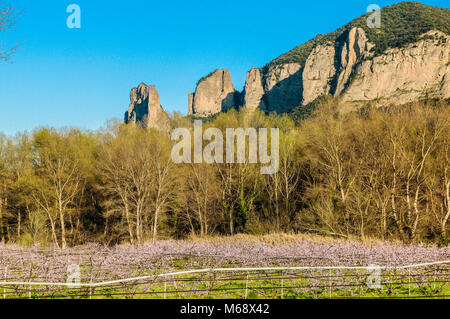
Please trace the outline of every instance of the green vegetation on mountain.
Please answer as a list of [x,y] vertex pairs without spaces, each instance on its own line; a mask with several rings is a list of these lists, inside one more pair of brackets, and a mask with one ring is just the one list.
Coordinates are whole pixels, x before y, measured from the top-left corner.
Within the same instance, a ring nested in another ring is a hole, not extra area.
[[212,76],[218,69],[216,69],[214,70],[208,74],[204,76],[197,81],[196,86],[197,86],[202,82]]
[[367,25],[367,19],[372,13],[365,14],[355,19],[338,29],[325,35],[321,34],[299,46],[285,53],[268,63],[266,67],[280,64],[296,62],[303,66],[307,58],[316,45],[325,43],[329,41],[334,42],[338,42],[343,40],[350,29],[354,27],[361,27],[365,31],[369,41],[375,44],[374,51],[375,56],[381,54],[389,48],[398,48],[417,41],[420,35],[431,30],[438,30],[450,35],[450,9],[429,6],[416,2],[405,1],[391,6],[385,7],[381,9],[381,28],[369,28]]

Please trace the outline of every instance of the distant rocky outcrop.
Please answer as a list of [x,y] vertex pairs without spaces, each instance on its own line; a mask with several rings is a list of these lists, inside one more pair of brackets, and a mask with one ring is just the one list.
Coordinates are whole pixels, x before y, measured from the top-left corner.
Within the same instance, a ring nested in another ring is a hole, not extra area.
[[[450,9],[431,7],[415,2],[406,1],[382,9],[381,13],[384,18],[380,29],[369,28],[366,21],[370,13],[357,18],[338,29],[325,35],[321,34],[271,61],[266,66],[259,68],[252,67],[247,73],[244,90],[240,93],[234,89],[230,73],[225,69],[218,69],[198,81],[195,93],[188,93],[188,115],[205,117],[240,106],[253,110],[260,109],[266,112],[274,111],[281,113],[312,105],[320,96],[333,95],[355,108],[369,102],[375,105],[402,104],[425,98],[450,99],[450,14]],[[158,114],[164,113],[159,103],[159,98],[155,88],[142,85],[132,90],[130,107],[125,119],[126,122],[144,122],[148,126],[158,125]],[[411,19],[419,15],[420,19],[411,24]]]
[[295,63],[288,63],[257,69],[253,68],[248,72],[243,95],[243,105],[251,109],[259,108],[265,111],[275,111],[281,113],[309,104],[321,96],[330,94],[357,105],[372,101],[375,105],[388,104],[402,104],[423,98],[450,98],[450,36],[440,31],[430,31],[420,37],[418,41],[401,48],[390,49],[375,57],[372,50],[374,44],[369,42],[364,29],[355,27],[347,32],[341,41],[323,43],[315,46],[311,51],[305,62],[304,67]]
[[318,45],[311,53],[307,59],[302,74],[302,104],[305,105],[313,101],[320,96],[329,93],[332,88],[332,80],[336,73],[335,60],[335,47],[332,43],[327,43],[322,45]]
[[248,72],[243,93],[243,106],[253,109],[259,108],[267,112],[275,111],[282,112],[286,112],[299,105],[301,101],[301,68],[299,64],[295,63],[288,63],[265,68],[253,68]]
[[250,109],[256,109],[260,107],[262,102],[262,97],[264,96],[265,92],[263,84],[263,74],[261,68],[256,68],[252,67],[247,73],[245,85],[243,93],[243,105]]
[[340,49],[339,56],[335,57],[339,60],[340,71],[334,94],[338,95],[342,94],[345,89],[347,84],[349,84],[349,80],[355,70],[355,67],[362,61],[371,57],[372,57],[371,49],[375,46],[371,43],[367,39],[365,32],[362,28],[357,28],[355,27],[350,30],[343,45],[339,44]]
[[217,70],[198,82],[196,93],[188,95],[189,113],[199,116],[206,116],[226,110],[236,105],[241,105],[251,110],[260,109],[266,112],[275,111],[279,113],[288,112],[296,107],[304,106],[325,95],[332,95],[357,105],[372,101],[376,105],[395,103],[400,104],[427,97],[450,98],[450,36],[440,31],[430,31],[420,37],[418,41],[401,48],[388,49],[382,54],[375,56],[373,50],[374,44],[369,41],[364,30],[355,26],[346,32],[336,41],[328,41],[314,46],[305,61],[303,66],[299,63],[270,64],[261,68],[251,68],[247,73],[245,85],[240,103],[235,99],[238,93],[234,90],[229,72],[225,70]]
[[354,74],[356,66],[362,61],[373,56],[370,52],[373,44],[369,42],[363,29],[355,27],[349,30],[348,34],[344,38],[342,43],[338,41],[334,43],[330,41],[316,46],[311,52],[306,61],[303,72],[302,85],[303,88],[302,105],[306,105],[312,102],[319,97],[324,95],[331,94],[336,96],[340,96],[348,86],[351,78]]
[[127,112],[125,112],[125,123],[139,123],[145,127],[158,129],[162,129],[167,119],[167,115],[160,104],[160,100],[158,92],[155,86],[152,85],[148,86],[142,82],[138,87],[132,89],[130,93],[130,104]]
[[388,103],[401,104],[424,98],[450,98],[450,36],[438,31],[429,31],[421,37],[421,40],[402,48],[389,49],[384,54],[367,60],[363,60],[356,66],[346,89],[341,93],[343,100],[356,103],[374,100],[377,104]]
[[236,107],[239,103],[240,96],[239,92],[234,89],[231,76],[227,69],[218,69],[198,81],[195,93],[189,93],[188,97],[189,109],[189,114],[201,117],[206,117],[220,112],[229,110],[231,108]]

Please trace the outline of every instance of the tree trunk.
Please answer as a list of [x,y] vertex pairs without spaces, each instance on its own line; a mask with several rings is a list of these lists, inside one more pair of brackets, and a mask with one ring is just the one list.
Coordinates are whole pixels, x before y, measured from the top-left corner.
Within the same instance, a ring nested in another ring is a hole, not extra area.
[[448,241],[446,231],[446,225],[450,216],[450,181],[446,183],[446,194],[447,208],[447,212],[442,221],[441,226],[441,231],[442,243],[446,245],[448,244]]
[[52,233],[53,242],[54,242],[59,250],[60,247],[57,238],[56,234],[55,223],[52,218],[50,213],[48,212],[47,212],[49,219],[51,227]]
[[153,243],[155,243],[157,238],[157,229],[158,221],[159,207],[157,207],[155,211],[154,225],[153,228]]
[[18,238],[20,238],[21,230],[21,219],[20,208],[18,211],[18,223],[17,232]]
[[125,201],[124,205],[125,207],[125,216],[128,228],[129,236],[131,245],[134,245],[134,238],[132,228],[129,211],[128,205]]
[[233,209],[231,206],[229,209],[229,225],[230,235],[234,235],[234,226],[233,213]]
[[62,208],[60,208],[60,212],[59,212],[60,217],[61,231],[61,248],[64,249],[67,247],[66,240],[65,227],[64,214]]
[[0,230],[1,242],[4,243],[5,243],[5,232],[3,218],[3,201],[1,197],[0,200]]
[[142,236],[141,231],[141,212],[141,208],[139,204],[138,204],[136,208],[136,241],[138,245],[139,243],[140,245]]
[[382,207],[382,239],[384,240],[386,239],[387,227],[387,219],[386,208],[384,207]]

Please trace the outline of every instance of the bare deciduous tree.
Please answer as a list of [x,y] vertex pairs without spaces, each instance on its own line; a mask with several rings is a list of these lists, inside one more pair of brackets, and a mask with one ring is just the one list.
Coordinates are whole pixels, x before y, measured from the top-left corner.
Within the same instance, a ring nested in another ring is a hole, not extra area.
[[[0,33],[4,33],[13,28],[17,21],[18,14],[19,14],[17,10],[13,7],[6,1],[0,0]],[[18,46],[16,45],[8,48],[4,40],[0,40],[0,60],[4,61],[8,61]]]
[[[78,196],[82,187],[81,167],[80,162],[76,154],[78,148],[73,143],[70,136],[63,137],[57,133],[51,130],[44,129],[36,133],[34,149],[36,153],[35,161],[37,182],[35,191],[32,194],[33,198],[40,208],[45,211],[49,219],[52,230],[52,234],[53,240],[57,246],[63,249],[67,247],[66,228],[66,222],[67,216],[75,207],[76,196]],[[61,245],[57,242],[56,226],[59,222],[60,229]]]

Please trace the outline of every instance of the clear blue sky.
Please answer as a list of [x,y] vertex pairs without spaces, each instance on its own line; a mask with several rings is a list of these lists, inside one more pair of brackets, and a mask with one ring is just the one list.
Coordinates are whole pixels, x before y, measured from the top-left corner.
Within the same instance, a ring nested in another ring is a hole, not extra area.
[[[162,1],[140,0],[116,1],[80,0],[8,0],[23,11],[16,29],[5,39],[12,45],[14,41],[22,43],[11,63],[0,63],[0,131],[10,135],[40,126],[74,126],[86,129],[96,129],[112,118],[122,118],[128,106],[130,89],[141,82],[156,85],[160,95],[161,103],[166,110],[187,113],[187,93],[194,90],[197,80],[216,68],[229,68],[235,87],[238,91],[243,88],[246,73],[251,66],[259,67],[281,54],[308,40],[317,34],[330,32],[365,12],[369,4],[376,3],[382,7],[399,1],[298,1],[231,0],[225,1]],[[80,29],[69,29],[66,25],[66,7],[74,2],[81,7],[82,24]],[[425,0],[425,4],[443,7],[449,6],[447,0]]]

